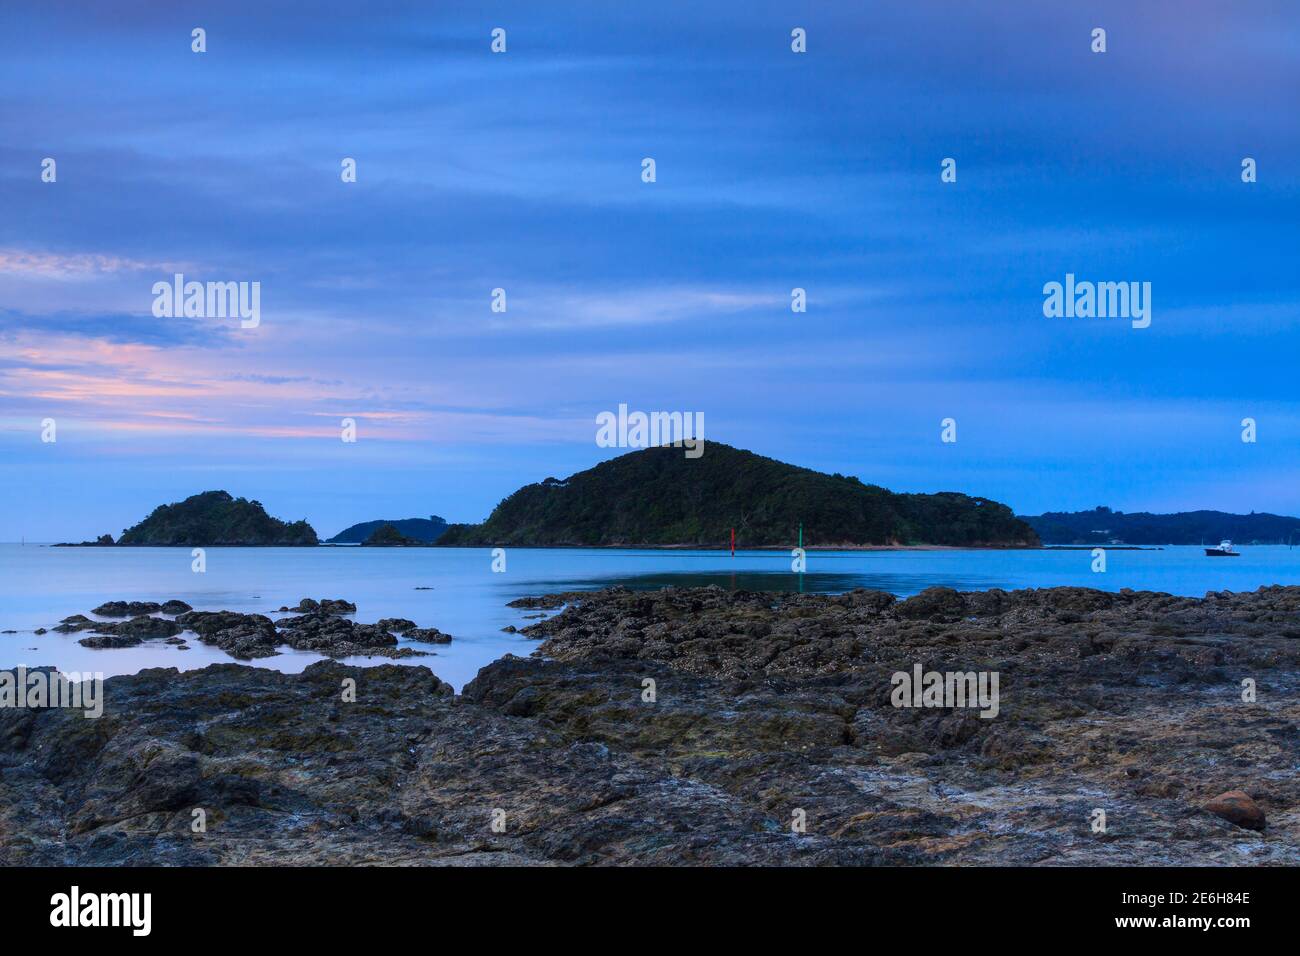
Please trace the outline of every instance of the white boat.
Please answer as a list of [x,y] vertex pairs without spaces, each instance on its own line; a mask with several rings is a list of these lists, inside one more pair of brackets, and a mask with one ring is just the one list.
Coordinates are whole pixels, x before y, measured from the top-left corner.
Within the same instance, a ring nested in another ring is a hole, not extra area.
[[1233,546],[1230,540],[1225,539],[1216,547],[1205,548],[1205,552],[1206,556],[1239,556],[1240,554]]

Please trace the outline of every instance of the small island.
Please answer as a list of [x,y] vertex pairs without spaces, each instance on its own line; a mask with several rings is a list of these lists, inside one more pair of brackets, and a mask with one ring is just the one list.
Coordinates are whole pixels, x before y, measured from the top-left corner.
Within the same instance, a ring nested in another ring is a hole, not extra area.
[[304,520],[286,522],[268,515],[260,502],[234,497],[224,490],[213,490],[192,496],[180,502],[160,506],[141,522],[125,530],[116,542],[107,534],[94,541],[77,545],[65,544],[59,546],[141,546],[164,547],[227,546],[316,546],[319,542],[315,529]]
[[403,537],[425,544],[434,543],[449,526],[445,519],[432,514],[429,518],[387,519],[374,520],[354,524],[325,541],[326,544],[365,544],[374,534],[385,526],[390,526]]
[[361,546],[366,547],[425,547],[428,543],[404,535],[391,523],[385,523],[378,528],[363,541]]

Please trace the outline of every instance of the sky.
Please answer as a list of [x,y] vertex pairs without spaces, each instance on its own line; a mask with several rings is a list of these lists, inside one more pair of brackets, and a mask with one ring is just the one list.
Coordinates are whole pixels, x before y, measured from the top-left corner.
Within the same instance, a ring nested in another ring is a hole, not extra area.
[[[7,4],[0,13],[0,540],[79,540],[131,526],[159,504],[220,487],[329,536],[356,521],[431,515],[476,522],[520,485],[581,470],[627,450],[596,445],[596,415],[619,408],[703,413],[707,440],[904,491],[961,491],[1002,500],[1022,514],[1089,508],[1300,512],[1300,13],[1293,2],[990,2],[428,3],[116,2]],[[190,280],[260,282],[260,324],[216,317],[155,317],[153,285],[181,272]],[[1151,282],[1151,322],[1043,315],[1044,284],[1080,280]],[[791,311],[791,289],[806,289],[807,312]],[[206,30],[206,53],[191,51],[193,28]],[[791,51],[793,29],[806,30],[806,53]],[[506,30],[506,52],[491,52],[494,28]],[[956,420],[956,442],[941,441],[943,419]],[[1241,181],[1245,157],[1255,159],[1257,182]],[[356,421],[356,442],[341,440],[343,418]],[[1092,52],[1094,28],[1106,30],[1106,52]],[[356,160],[356,182],[342,181],[343,159]],[[942,181],[943,159],[956,160],[956,182]],[[56,160],[56,181],[42,182],[43,159]],[[495,288],[506,290],[506,312],[491,311]],[[1246,417],[1256,420],[1257,441],[1241,441]],[[655,182],[642,181],[644,158],[655,159]]]

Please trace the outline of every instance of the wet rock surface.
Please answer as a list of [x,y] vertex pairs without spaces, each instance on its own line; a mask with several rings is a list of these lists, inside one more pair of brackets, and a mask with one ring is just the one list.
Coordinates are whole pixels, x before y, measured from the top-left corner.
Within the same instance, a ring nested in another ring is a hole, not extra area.
[[[109,635],[138,642],[150,638],[167,638],[180,633],[184,629],[174,621],[163,617],[139,616],[123,622],[110,624],[99,623],[92,630],[98,634]],[[79,642],[87,646],[94,646],[86,643],[89,639],[83,639]]]
[[[456,697],[424,667],[314,665],[298,676],[230,664],[186,672],[154,670],[106,681],[104,717],[86,721],[79,712],[0,710],[0,863],[189,864],[955,864],[972,865],[1295,864],[1300,862],[1300,587],[1192,598],[1068,588],[963,594],[936,588],[904,601],[870,590],[827,597],[703,589],[552,595],[562,612],[524,630],[542,641],[535,657],[496,660]],[[975,708],[894,706],[892,674],[925,670],[998,673],[998,716],[983,719]],[[205,809],[207,833],[190,832],[193,809]],[[1094,830],[1097,809],[1105,811],[1106,830]]]
[[1219,795],[1205,806],[1208,811],[1238,826],[1248,829],[1263,831],[1266,825],[1266,815],[1254,800],[1247,794],[1241,791],[1230,791]]
[[454,639],[449,635],[434,628],[413,628],[404,632],[403,636],[409,639],[426,643],[443,644],[449,643]]
[[327,615],[336,615],[353,614],[357,611],[356,605],[343,599],[323,599],[319,601],[309,598],[303,598],[297,606],[292,608],[285,606],[280,607],[281,612],[319,613]]
[[[423,643],[450,643],[454,638],[433,628],[420,628],[412,621],[392,617],[372,625],[358,623],[345,616],[356,612],[355,605],[343,599],[304,599],[292,610],[303,612],[274,620],[265,615],[225,611],[196,611],[183,601],[171,600],[164,603],[113,601],[99,606],[92,613],[108,617],[135,615],[126,621],[97,621],[80,614],[66,618],[52,630],[62,633],[91,632],[91,636],[78,640],[83,646],[98,649],[133,647],[155,637],[188,650],[175,636],[188,631],[196,634],[201,642],[219,648],[238,660],[254,660],[279,655],[282,647],[314,652],[333,658],[378,656],[392,659],[432,656],[434,652],[399,646],[398,633]],[[175,614],[172,619],[154,614]]]
[[176,615],[192,610],[191,606],[180,600],[170,600],[164,603],[131,601],[115,601],[107,602],[93,609],[92,613],[106,617],[135,617],[143,615],[150,615],[159,612],[170,615]]
[[76,614],[63,619],[53,630],[60,633],[73,633],[94,628],[98,623],[80,614]]

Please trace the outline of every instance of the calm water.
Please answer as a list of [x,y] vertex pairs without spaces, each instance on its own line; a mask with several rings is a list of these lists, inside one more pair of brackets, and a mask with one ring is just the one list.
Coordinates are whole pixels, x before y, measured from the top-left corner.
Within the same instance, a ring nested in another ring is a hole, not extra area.
[[[507,608],[506,603],[520,596],[621,584],[640,589],[679,584],[715,584],[728,588],[837,592],[857,587],[879,588],[903,597],[935,584],[967,590],[1075,585],[1114,590],[1125,587],[1199,596],[1210,590],[1249,591],[1266,584],[1300,584],[1300,548],[1243,546],[1240,558],[1206,558],[1200,548],[1107,552],[1107,573],[1092,573],[1089,551],[927,551],[809,552],[807,575],[790,574],[788,553],[770,552],[730,555],[721,551],[509,550],[507,572],[492,573],[489,549],[269,549],[209,548],[206,574],[191,573],[189,549],[117,548],[59,548],[0,544],[0,629],[19,633],[0,635],[0,667],[52,665],[66,671],[99,671],[108,676],[156,666],[191,668],[232,659],[192,638],[187,652],[154,640],[132,649],[90,650],[76,643],[83,635],[32,634],[74,613],[86,613],[106,600],[185,600],[197,609],[271,613],[304,597],[345,598],[357,604],[360,623],[398,615],[454,635],[453,644],[435,648],[437,656],[416,659],[459,689],[484,665],[505,654],[528,655],[537,643],[500,629],[529,624],[538,612]],[[318,655],[289,651],[254,663],[295,673],[317,659]],[[378,657],[353,663],[386,663]]]

